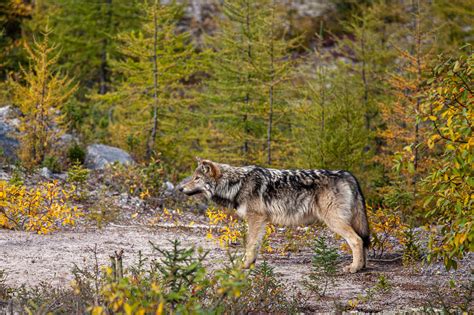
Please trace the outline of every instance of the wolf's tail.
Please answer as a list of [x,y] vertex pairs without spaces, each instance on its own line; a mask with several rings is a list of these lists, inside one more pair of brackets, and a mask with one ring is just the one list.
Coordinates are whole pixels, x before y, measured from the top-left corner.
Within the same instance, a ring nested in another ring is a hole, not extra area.
[[353,184],[356,184],[353,190],[355,202],[353,209],[354,213],[352,221],[352,225],[356,233],[362,238],[364,247],[367,248],[370,246],[370,232],[366,208],[365,199],[363,195],[359,184],[356,178],[352,175]]

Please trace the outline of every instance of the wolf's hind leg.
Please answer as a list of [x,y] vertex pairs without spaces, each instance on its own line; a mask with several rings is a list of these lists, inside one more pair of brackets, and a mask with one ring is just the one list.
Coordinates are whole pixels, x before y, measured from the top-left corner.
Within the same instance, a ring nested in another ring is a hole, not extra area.
[[265,234],[265,229],[267,222],[267,220],[265,216],[260,215],[252,213],[247,213],[248,231],[246,248],[243,265],[243,268],[248,269],[256,260],[257,256],[263,237]]
[[363,246],[363,242],[359,235],[355,232],[351,225],[346,223],[342,219],[331,220],[327,220],[326,223],[331,230],[341,236],[346,240],[350,247],[352,251],[353,259],[352,264],[348,266],[342,269],[346,272],[354,273],[365,267],[365,252]]

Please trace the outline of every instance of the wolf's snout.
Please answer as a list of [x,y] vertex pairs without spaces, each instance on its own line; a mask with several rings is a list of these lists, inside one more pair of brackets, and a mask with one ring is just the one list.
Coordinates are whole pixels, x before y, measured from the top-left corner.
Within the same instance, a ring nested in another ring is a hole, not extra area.
[[184,187],[183,186],[179,186],[178,189],[181,193],[182,192],[184,191]]

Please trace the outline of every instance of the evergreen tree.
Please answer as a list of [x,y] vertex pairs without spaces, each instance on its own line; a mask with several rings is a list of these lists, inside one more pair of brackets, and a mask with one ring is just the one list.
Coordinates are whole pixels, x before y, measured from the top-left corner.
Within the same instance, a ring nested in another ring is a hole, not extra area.
[[141,22],[139,8],[139,0],[128,1],[122,0],[107,0],[87,1],[65,0],[40,0],[35,2],[32,18],[26,29],[26,33],[33,33],[42,28],[47,21],[54,30],[52,39],[62,47],[62,55],[59,60],[62,69],[75,74],[82,88],[91,89],[105,95],[109,88],[110,80],[110,59],[116,57],[118,53],[115,48],[115,43],[113,39],[118,33],[139,27]]
[[224,2],[223,9],[226,17],[220,22],[218,30],[209,41],[214,52],[211,57],[210,64],[211,80],[208,85],[210,94],[209,101],[215,105],[213,114],[216,126],[222,138],[216,141],[220,147],[225,146],[225,150],[219,152],[226,160],[241,163],[261,163],[272,164],[272,145],[279,132],[275,122],[282,118],[287,100],[283,97],[286,86],[282,84],[290,79],[293,62],[289,56],[289,49],[296,43],[292,41],[285,41],[280,8],[275,1],[262,0],[256,1],[240,0]]
[[70,96],[75,92],[77,85],[73,85],[71,79],[56,70],[56,64],[59,58],[58,46],[50,42],[51,29],[47,26],[42,33],[43,39],[35,40],[32,46],[25,45],[29,60],[29,67],[21,70],[22,78],[11,82],[14,102],[20,109],[23,114],[20,126],[21,135],[20,142],[20,158],[25,167],[32,168],[42,163],[61,134],[62,130],[60,125],[62,121],[61,109]]
[[[183,13],[183,7],[173,2],[165,5],[156,1],[142,6],[144,22],[141,30],[123,33],[119,34],[117,38],[119,45],[118,49],[122,57],[116,60],[112,64],[113,73],[119,78],[114,84],[114,91],[98,99],[113,104],[114,108],[110,125],[110,136],[113,143],[122,147],[127,147],[140,159],[148,160],[158,152],[163,153],[164,158],[173,159],[177,149],[186,141],[190,141],[186,131],[192,123],[186,119],[192,118],[189,108],[192,104],[189,78],[196,72],[196,64],[197,60],[193,48],[189,43],[189,34],[185,32],[178,32],[177,24]],[[193,146],[188,142],[185,148]]]

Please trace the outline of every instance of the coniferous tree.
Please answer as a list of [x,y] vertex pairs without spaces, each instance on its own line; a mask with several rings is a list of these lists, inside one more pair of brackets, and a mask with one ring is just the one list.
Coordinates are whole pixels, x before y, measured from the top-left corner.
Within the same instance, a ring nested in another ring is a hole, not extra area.
[[[400,36],[403,40],[399,40],[394,47],[399,55],[398,65],[388,77],[395,97],[395,101],[384,104],[381,108],[386,127],[380,134],[386,143],[385,147],[382,153],[388,166],[392,166],[395,157],[395,168],[396,172],[391,174],[394,185],[393,201],[404,209],[412,210],[419,198],[418,193],[418,182],[429,166],[430,160],[422,143],[427,131],[426,125],[421,124],[418,116],[423,99],[424,82],[428,71],[435,41],[432,31],[433,21],[428,17],[431,7],[418,1],[413,1],[410,6],[406,8],[410,13],[410,17],[402,29]],[[397,189],[398,184],[401,189]]]
[[196,72],[196,57],[193,48],[189,43],[189,33],[177,31],[177,23],[183,14],[183,7],[173,2],[165,5],[155,1],[152,3],[143,5],[144,22],[141,30],[123,33],[119,34],[117,38],[119,45],[118,49],[122,57],[112,62],[112,69],[119,79],[114,84],[114,91],[98,99],[114,105],[110,129],[111,141],[119,146],[127,147],[140,159],[148,160],[158,152],[163,152],[165,157],[173,158],[183,141],[190,141],[184,132],[188,127],[189,109],[191,102],[190,84],[189,80],[191,75]]
[[288,99],[284,97],[287,86],[282,84],[290,79],[293,62],[289,56],[289,49],[295,45],[295,41],[285,41],[281,9],[275,1],[262,0],[256,1],[240,0],[224,2],[225,19],[220,22],[218,30],[209,41],[214,52],[211,56],[210,65],[211,80],[208,85],[210,94],[209,102],[216,105],[214,111],[215,124],[222,138],[217,141],[220,145],[225,144],[226,150],[222,152],[226,160],[244,163],[272,164],[272,145],[280,132],[276,124],[283,114]]
[[62,55],[59,60],[61,69],[74,73],[81,84],[81,89],[96,91],[101,94],[105,94],[109,90],[110,79],[110,60],[117,56],[114,38],[118,33],[139,27],[141,22],[138,7],[141,1],[109,0],[86,1],[66,0],[40,0],[35,2],[32,18],[26,28],[26,33],[33,33],[42,28],[47,21],[54,30],[52,39],[62,47]]
[[23,114],[20,126],[20,157],[25,167],[32,168],[43,162],[46,156],[50,154],[51,148],[59,138],[63,131],[61,127],[62,120],[61,109],[70,96],[76,91],[77,85],[72,85],[72,79],[56,70],[56,64],[59,58],[58,46],[50,42],[51,29],[47,26],[42,33],[43,38],[39,40],[35,39],[33,45],[25,45],[29,61],[29,67],[21,69],[21,79],[11,81],[14,101]]

